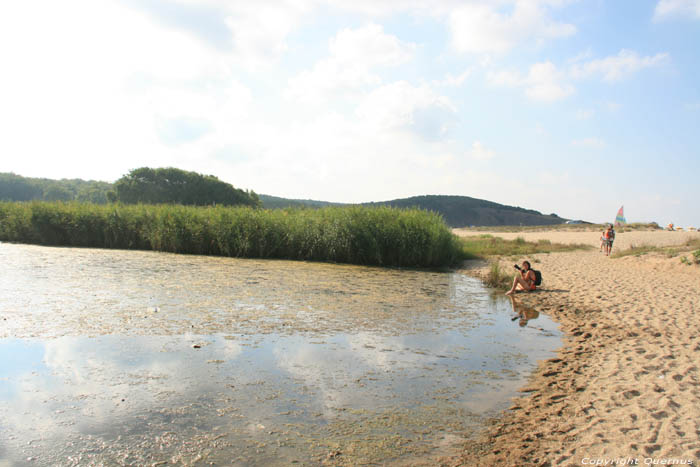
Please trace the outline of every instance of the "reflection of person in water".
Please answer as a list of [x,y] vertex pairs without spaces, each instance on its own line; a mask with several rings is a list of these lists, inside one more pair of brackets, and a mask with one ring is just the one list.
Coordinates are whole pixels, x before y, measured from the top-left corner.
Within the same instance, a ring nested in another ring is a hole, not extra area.
[[514,321],[520,317],[519,326],[523,327],[526,326],[528,321],[538,318],[539,312],[531,308],[525,306],[519,303],[511,296],[510,297],[514,313],[517,313],[517,316],[513,317],[511,321]]

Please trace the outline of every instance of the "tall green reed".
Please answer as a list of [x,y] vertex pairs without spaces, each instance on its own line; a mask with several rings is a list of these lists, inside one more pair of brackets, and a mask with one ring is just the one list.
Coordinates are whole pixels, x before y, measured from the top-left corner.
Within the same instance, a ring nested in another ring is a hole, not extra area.
[[453,264],[462,257],[459,242],[438,214],[418,209],[404,210],[387,207],[333,207],[318,209],[263,210],[247,207],[195,207],[176,205],[128,205],[116,204],[100,205],[80,203],[44,202],[13,203],[3,202],[0,206],[0,241],[7,241],[48,245],[157,250],[166,252],[240,257],[277,258],[387,266],[436,267]]

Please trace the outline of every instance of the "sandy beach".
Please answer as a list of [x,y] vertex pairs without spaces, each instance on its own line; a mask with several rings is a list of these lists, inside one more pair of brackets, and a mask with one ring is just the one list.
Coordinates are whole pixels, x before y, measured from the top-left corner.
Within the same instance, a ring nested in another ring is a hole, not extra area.
[[[553,232],[490,233],[508,238],[523,237],[527,240],[547,239],[553,242],[592,244],[593,250],[532,256],[533,267],[542,271],[544,280],[542,289],[534,293],[517,295],[517,303],[547,314],[560,323],[566,341],[555,358],[541,362],[519,398],[513,400],[512,407],[494,420],[475,442],[468,443],[461,458],[448,461],[446,465],[697,465],[700,461],[700,267],[681,264],[679,257],[669,258],[659,253],[611,258],[598,251],[600,232]],[[687,239],[700,237],[698,232],[637,231],[618,234],[613,251],[641,245],[665,246],[684,243]],[[485,263],[465,264],[464,273],[480,276],[488,272]],[[456,230],[460,236],[488,233]],[[511,269],[513,260],[502,265]]]

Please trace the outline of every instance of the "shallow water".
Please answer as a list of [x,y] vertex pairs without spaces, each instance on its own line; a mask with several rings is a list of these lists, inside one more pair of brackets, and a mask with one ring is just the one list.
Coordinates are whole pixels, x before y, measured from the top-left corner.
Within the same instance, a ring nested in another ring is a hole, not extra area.
[[548,358],[561,341],[553,322],[526,309],[518,321],[507,298],[490,294],[477,280],[459,274],[282,261],[263,261],[176,255],[148,252],[60,248],[0,244],[3,272],[0,291],[0,464],[67,465],[138,465],[164,462],[188,465],[317,465],[322,462],[338,465],[381,464],[452,452],[481,425],[483,418],[505,407],[538,359]]

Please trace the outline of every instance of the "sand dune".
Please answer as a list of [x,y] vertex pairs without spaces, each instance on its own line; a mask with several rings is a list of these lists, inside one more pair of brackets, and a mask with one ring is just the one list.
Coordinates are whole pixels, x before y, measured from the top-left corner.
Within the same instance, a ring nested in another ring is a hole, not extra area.
[[[587,465],[593,460],[637,459],[640,466],[647,460],[699,463],[700,457],[700,267],[683,265],[679,260],[658,254],[610,258],[597,251],[599,232],[535,232],[523,234],[493,234],[511,238],[522,236],[529,240],[544,238],[554,242],[588,243],[597,247],[591,251],[538,255],[534,258],[545,279],[543,290],[530,294],[518,294],[517,300],[551,316],[559,322],[567,337],[557,357],[541,363],[521,397],[474,443],[469,444],[461,458],[445,462],[450,465]],[[614,249],[644,244],[661,246],[685,243],[688,238],[700,238],[697,232],[658,232],[619,233]],[[483,264],[468,267],[464,273],[479,275],[487,272]]]

